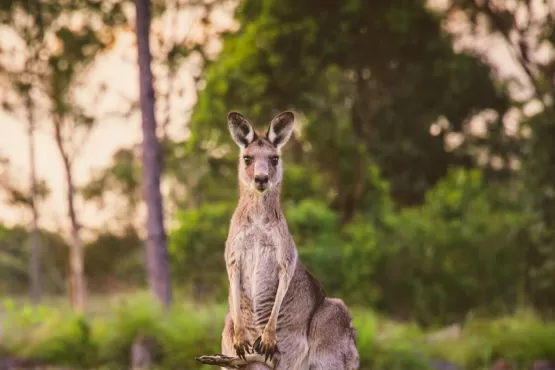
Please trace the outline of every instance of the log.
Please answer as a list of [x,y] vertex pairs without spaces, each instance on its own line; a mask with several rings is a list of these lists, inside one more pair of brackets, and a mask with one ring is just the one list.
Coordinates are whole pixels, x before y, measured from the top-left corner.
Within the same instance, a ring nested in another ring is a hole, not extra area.
[[266,362],[264,360],[264,355],[255,353],[251,354],[246,354],[245,359],[234,356],[235,357],[227,356],[222,354],[204,355],[196,358],[197,361],[203,364],[224,367],[232,369],[239,369],[239,366],[242,366],[257,362],[263,363],[271,370],[275,369],[279,361],[279,354],[277,353],[275,354],[273,359]]

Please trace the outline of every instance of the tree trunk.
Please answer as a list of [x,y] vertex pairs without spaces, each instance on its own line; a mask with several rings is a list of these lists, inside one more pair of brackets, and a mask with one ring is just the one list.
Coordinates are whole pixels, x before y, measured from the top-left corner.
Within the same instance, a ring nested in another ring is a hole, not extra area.
[[38,227],[37,189],[34,136],[35,128],[34,107],[29,95],[26,100],[26,105],[28,124],[29,156],[30,168],[31,202],[32,219],[31,242],[29,264],[29,274],[31,286],[31,302],[36,305],[40,303],[41,299],[42,291],[40,276],[40,252],[40,239]]
[[150,288],[157,298],[167,307],[171,304],[172,297],[167,246],[167,239],[164,227],[162,198],[160,189],[161,167],[160,148],[156,133],[156,124],[154,107],[155,103],[151,65],[151,55],[149,43],[150,13],[150,0],[135,0],[136,8],[136,31],[138,50],[139,78],[140,86],[140,104],[142,116],[143,142],[143,193],[147,208],[147,269]]
[[61,155],[63,162],[66,180],[66,192],[67,210],[71,225],[71,240],[69,254],[69,290],[70,298],[73,309],[77,312],[83,312],[86,304],[86,280],[84,274],[84,254],[82,242],[80,236],[80,225],[78,221],[75,209],[75,188],[73,180],[73,173],[70,158],[64,147],[63,139],[61,133],[61,123],[58,119],[54,124],[57,145]]
[[71,166],[68,161],[65,169],[66,175],[67,197],[68,214],[71,222],[71,240],[69,261],[70,267],[70,279],[72,291],[71,296],[72,305],[75,311],[79,312],[83,312],[86,304],[86,282],[84,274],[84,254],[82,242],[80,236],[80,226],[78,222],[75,210],[75,190],[73,182]]

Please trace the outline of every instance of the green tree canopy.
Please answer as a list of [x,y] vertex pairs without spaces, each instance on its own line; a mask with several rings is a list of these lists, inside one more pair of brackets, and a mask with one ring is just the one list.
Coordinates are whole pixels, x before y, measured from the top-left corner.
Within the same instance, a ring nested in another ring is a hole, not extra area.
[[[326,189],[332,189],[325,196],[342,215],[343,222],[350,219],[369,192],[370,178],[367,168],[372,161],[378,164],[387,180],[391,182],[391,191],[396,202],[402,205],[421,204],[426,191],[438,181],[452,165],[472,167],[476,164],[468,149],[474,142],[468,138],[454,151],[445,146],[445,137],[451,133],[466,133],[469,120],[481,110],[490,109],[503,113],[509,105],[502,89],[498,89],[487,65],[474,56],[453,51],[450,37],[442,31],[440,17],[426,8],[424,1],[305,1],[245,0],[241,4],[236,15],[242,26],[237,33],[226,37],[221,55],[206,71],[206,84],[193,115],[191,124],[197,149],[230,148],[231,143],[225,122],[227,110],[240,110],[259,124],[265,124],[277,111],[293,108],[305,116],[301,137],[296,138],[291,146],[295,164],[315,169],[308,176],[317,176],[315,172],[321,172]],[[221,164],[212,168],[230,183],[235,180],[233,172],[228,170],[235,151],[228,151],[232,155],[207,160]],[[430,132],[430,127],[441,117],[447,123],[437,132]]]

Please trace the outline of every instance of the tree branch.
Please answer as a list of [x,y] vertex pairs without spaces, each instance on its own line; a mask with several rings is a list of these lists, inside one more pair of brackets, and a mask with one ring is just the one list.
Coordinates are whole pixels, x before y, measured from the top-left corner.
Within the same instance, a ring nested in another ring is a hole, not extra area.
[[264,355],[254,353],[252,354],[246,354],[244,359],[237,357],[232,357],[221,354],[208,355],[204,355],[196,358],[197,361],[203,364],[230,368],[235,369],[239,369],[239,367],[253,363],[264,363],[268,369],[272,370],[276,368],[279,362],[279,354],[274,354],[274,359],[270,362],[264,362]]
[[[491,20],[498,32],[502,35],[509,47],[509,49],[527,76],[534,89],[534,95],[543,103],[543,94],[548,94],[549,92],[542,89],[535,77],[529,65],[529,60],[522,53],[523,49],[519,42],[518,45],[513,42],[510,37],[510,30],[506,28],[499,14],[492,9],[490,0],[485,1],[484,5],[480,5],[477,0],[473,0],[472,3],[475,9],[481,11]],[[522,39],[522,33],[525,29],[518,28],[513,14],[511,24],[511,28],[517,30]],[[527,12],[531,12],[529,8]]]

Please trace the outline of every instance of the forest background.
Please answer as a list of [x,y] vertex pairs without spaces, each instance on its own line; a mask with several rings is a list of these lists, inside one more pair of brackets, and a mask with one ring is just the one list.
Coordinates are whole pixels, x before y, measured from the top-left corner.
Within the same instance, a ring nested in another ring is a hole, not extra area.
[[[228,286],[222,250],[238,195],[236,170],[238,151],[228,132],[226,117],[230,110],[240,111],[262,129],[276,113],[290,108],[299,113],[295,133],[284,150],[283,208],[304,264],[320,279],[328,295],[340,297],[352,308],[359,334],[362,368],[405,368],[398,361],[419,361],[415,348],[467,368],[482,368],[501,358],[521,367],[538,360],[555,360],[555,345],[548,338],[555,299],[555,2],[551,0],[417,0],[363,1],[268,0],[66,1],[14,0],[0,4],[0,131],[0,293],[3,298],[0,352],[89,368],[112,364],[125,367],[126,351],[138,333],[150,333],[163,343],[159,363],[165,368],[194,365],[194,355],[218,351]],[[456,329],[456,337],[418,347],[427,333],[445,326]],[[144,40],[150,40],[151,65],[144,59]],[[143,88],[153,73],[153,95]],[[118,326],[117,334],[106,330],[107,321]],[[68,343],[82,349],[68,355]],[[155,195],[159,175],[161,198]]]

